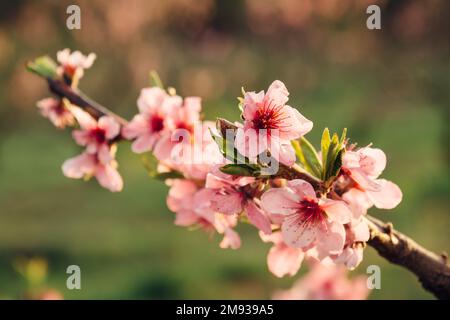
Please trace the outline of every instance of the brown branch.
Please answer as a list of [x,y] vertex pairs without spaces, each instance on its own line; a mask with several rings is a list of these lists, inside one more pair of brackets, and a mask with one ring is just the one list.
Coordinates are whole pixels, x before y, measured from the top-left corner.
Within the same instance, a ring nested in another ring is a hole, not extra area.
[[113,117],[118,123],[122,125],[127,125],[128,121],[111,111],[105,107],[94,101],[85,95],[80,91],[72,88],[61,80],[57,80],[49,78],[46,79],[48,83],[50,91],[57,95],[61,97],[67,98],[71,103],[78,106],[87,112],[92,116],[97,119],[103,115],[107,115]]
[[376,250],[379,254],[390,262],[401,266],[407,269],[416,275],[424,288],[435,295],[438,299],[450,299],[450,267],[445,254],[440,256],[424,248],[413,240],[398,231],[393,229],[392,224],[383,222],[367,215],[367,221],[369,225],[371,236],[368,244]]

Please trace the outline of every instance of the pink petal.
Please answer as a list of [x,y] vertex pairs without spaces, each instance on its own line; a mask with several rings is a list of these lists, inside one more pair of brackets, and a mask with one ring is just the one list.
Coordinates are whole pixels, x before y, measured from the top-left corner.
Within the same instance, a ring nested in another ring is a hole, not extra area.
[[363,251],[362,247],[352,248],[348,247],[343,250],[343,251],[335,260],[336,263],[343,264],[350,270],[352,270],[356,268],[362,261],[363,257]]
[[252,159],[256,158],[259,154],[267,150],[268,145],[267,144],[267,135],[261,130],[258,131],[254,129],[250,128],[245,130],[239,127],[236,132],[235,142],[235,146],[239,153]]
[[253,92],[246,92],[244,96],[243,109],[243,113],[244,119],[248,121],[252,121],[259,107],[258,104],[259,104],[263,101],[264,97],[264,91],[260,91],[259,93]]
[[343,224],[349,223],[352,217],[352,213],[348,206],[342,201],[337,201],[329,199],[320,199],[319,204],[322,210],[324,210],[329,218],[333,221]]
[[233,229],[229,228],[227,228],[224,233],[224,237],[220,244],[220,248],[227,249],[225,248],[238,249],[241,245],[241,241],[239,236]]
[[77,107],[72,107],[70,110],[83,130],[89,130],[93,129],[97,126],[97,122],[91,115]]
[[352,234],[353,241],[361,242],[365,242],[369,240],[370,236],[370,231],[367,223],[363,220],[358,223],[354,225],[350,225],[350,230]]
[[280,138],[288,140],[292,140],[297,139],[311,131],[313,127],[313,122],[306,118],[296,109],[289,106],[284,106],[283,110],[288,117],[286,120],[286,124],[288,127],[284,130],[280,130]]
[[199,217],[196,215],[194,211],[188,210],[184,210],[184,209],[176,212],[175,225],[180,226],[190,226],[198,222]]
[[145,134],[140,136],[132,143],[132,151],[135,153],[143,153],[149,151],[151,151],[157,138],[157,136],[155,135],[149,134]]
[[153,87],[147,88],[142,89],[139,97],[137,101],[138,106],[140,113],[145,114],[149,114],[158,108],[161,107],[167,95],[165,91],[158,87]]
[[266,234],[270,234],[272,233],[271,224],[270,220],[266,212],[256,206],[256,204],[252,201],[247,201],[247,203],[245,207],[246,212],[250,222],[251,223],[260,230]]
[[90,136],[88,132],[83,130],[73,130],[72,132],[72,136],[77,144],[82,146],[86,146],[90,141]]
[[105,129],[105,137],[109,140],[110,140],[116,137],[120,132],[120,126],[118,122],[112,117],[108,116],[102,116],[98,121],[98,127],[103,129],[104,131]]
[[384,209],[390,209],[394,208],[401,202],[402,198],[402,192],[398,186],[392,182],[384,179],[379,179],[375,181],[380,187],[380,191],[377,192],[373,191],[366,191],[367,195],[377,208]]
[[379,191],[382,187],[378,184],[372,179],[366,175],[362,169],[358,168],[353,168],[355,169],[350,169],[351,178],[364,190]]
[[67,160],[63,163],[62,168],[63,174],[67,177],[77,179],[84,177],[86,175],[92,175],[95,171],[96,164],[95,163],[95,157],[89,154],[84,153],[72,158]]
[[105,165],[110,163],[114,158],[114,155],[112,151],[110,146],[106,144],[102,144],[98,149],[98,154],[97,154],[99,162]]
[[350,207],[353,214],[353,219],[358,220],[362,216],[366,214],[368,209],[373,205],[369,198],[367,197],[366,193],[360,190],[355,188],[351,188],[350,190],[343,194],[342,198]]
[[316,239],[318,233],[318,229],[316,225],[312,224],[307,224],[299,223],[294,220],[285,219],[282,225],[282,231],[283,239],[286,244],[291,247],[298,248],[306,248],[312,244]]
[[132,120],[125,126],[122,129],[122,135],[127,139],[133,139],[137,137],[138,136],[148,133],[150,130],[147,118],[146,118],[140,114],[134,116]]
[[213,192],[210,199],[212,211],[213,210],[220,213],[233,215],[234,214],[238,214],[243,211],[242,203],[243,199],[242,195],[238,192],[231,189],[220,189]]
[[344,246],[345,240],[345,229],[343,225],[339,223],[335,222],[327,222],[327,229],[320,229],[320,230],[317,236],[317,250],[319,259],[323,259],[331,254],[338,254],[342,252]]
[[287,166],[291,166],[295,163],[296,159],[296,156],[295,151],[293,147],[289,141],[278,139],[272,136],[270,139],[270,146],[271,156],[278,161],[286,165]]
[[118,192],[122,190],[123,186],[123,181],[120,175],[117,170],[110,165],[101,165],[103,166],[98,166],[95,175],[100,185],[109,190],[112,192]]
[[267,190],[261,197],[261,205],[263,209],[267,212],[274,214],[283,214],[283,215],[295,213],[299,206],[298,202],[299,198],[293,191],[288,188],[276,188]]
[[287,182],[287,186],[292,189],[293,189],[295,193],[299,196],[299,201],[305,197],[311,198],[312,199],[316,199],[316,194],[314,189],[311,184],[304,180],[300,179],[295,179]]
[[361,154],[360,167],[366,174],[372,178],[376,178],[382,173],[386,166],[386,162],[387,162],[385,153],[381,149],[375,148],[366,147],[361,149],[357,151]]
[[259,235],[262,241],[266,243],[271,242],[275,244],[281,244],[285,242],[283,242],[282,233],[280,232],[272,232],[271,234],[267,234],[261,231],[259,231]]
[[293,276],[297,273],[300,267],[304,257],[303,251],[299,249],[291,248],[285,245],[274,245],[270,250],[267,257],[267,261],[269,270],[276,276],[280,278],[286,275]]
[[174,143],[170,141],[170,133],[166,132],[164,132],[156,142],[154,146],[153,153],[156,158],[160,161],[163,161],[170,158],[175,145]]
[[269,87],[265,96],[265,100],[269,101],[273,101],[273,103],[277,106],[283,106],[288,100],[289,93],[284,83],[278,80],[275,80]]

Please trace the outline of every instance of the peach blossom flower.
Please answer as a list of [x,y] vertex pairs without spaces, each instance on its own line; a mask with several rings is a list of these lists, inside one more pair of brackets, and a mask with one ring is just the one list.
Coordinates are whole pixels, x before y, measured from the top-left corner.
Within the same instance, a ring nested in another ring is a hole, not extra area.
[[113,192],[121,191],[123,187],[123,182],[121,177],[117,170],[117,163],[114,159],[114,148],[107,153],[103,152],[98,154],[85,152],[73,158],[66,160],[62,166],[62,170],[65,176],[76,179],[84,178],[88,178],[94,175],[101,186]]
[[250,222],[260,230],[267,234],[272,233],[271,225],[271,221],[269,216],[260,206],[253,197],[248,194],[244,189],[255,180],[250,177],[244,177],[234,176],[223,173],[219,170],[219,166],[215,166],[207,176],[205,185],[209,192],[209,199],[212,210],[229,215],[237,215],[245,212]]
[[71,111],[80,125],[80,129],[73,130],[72,135],[76,142],[78,144],[86,147],[86,152],[92,154],[99,153],[101,157],[107,157],[110,153],[110,144],[113,139],[117,137],[120,132],[120,125],[115,119],[109,116],[103,116],[96,120],[86,112],[74,106]]
[[[262,152],[270,149],[271,154],[276,157],[281,162],[287,165],[292,165],[295,161],[295,153],[290,141],[299,138],[307,133],[311,130],[313,125],[311,121],[302,116],[297,110],[287,105],[289,92],[281,81],[275,80],[270,86],[265,94],[263,90],[258,93],[254,92],[246,92],[244,97],[243,106],[243,114],[244,124],[243,128],[238,128],[236,133],[235,146],[240,153],[252,159]],[[250,138],[257,139],[253,141],[249,141]],[[257,146],[253,145],[255,141]]]
[[313,246],[317,248],[319,258],[321,259],[332,254],[338,254],[342,251],[345,241],[345,232],[344,225],[351,221],[352,213],[343,201],[338,201],[322,198],[318,199],[312,186],[304,180],[296,179],[287,182],[287,187],[270,189],[263,194],[261,200],[263,208],[268,212],[274,214],[280,214],[284,215],[284,219],[282,223],[282,232],[284,242],[291,247],[307,249]]
[[62,66],[59,72],[64,74],[72,78],[75,74],[79,79],[84,75],[84,69],[90,68],[96,58],[96,54],[91,52],[88,56],[83,55],[80,51],[75,51],[71,53],[70,49],[67,48],[57,52],[57,60]]
[[75,124],[75,120],[71,112],[64,106],[63,101],[59,99],[50,98],[46,98],[37,102],[37,107],[39,108],[42,115],[47,118],[58,128],[64,128],[67,126],[72,126]]
[[342,172],[354,181],[357,189],[364,191],[368,199],[372,204],[381,209],[391,209],[397,206],[402,201],[402,193],[399,187],[392,182],[384,179],[378,179],[379,176],[385,168],[386,164],[386,156],[381,149],[366,147],[355,151],[348,151],[344,154]]
[[204,188],[200,188],[194,181],[183,179],[169,180],[170,189],[167,199],[167,204],[170,210],[176,213],[175,224],[181,226],[199,226],[208,233],[216,233],[223,234],[224,237],[220,244],[220,248],[230,248],[235,249],[239,248],[241,243],[239,235],[232,229],[237,223],[237,218],[218,213],[211,210],[209,202],[209,191]]

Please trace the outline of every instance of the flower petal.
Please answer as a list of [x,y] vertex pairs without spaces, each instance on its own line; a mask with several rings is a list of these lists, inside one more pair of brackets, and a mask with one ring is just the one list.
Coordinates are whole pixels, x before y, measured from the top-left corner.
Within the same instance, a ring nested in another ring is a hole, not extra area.
[[328,199],[320,199],[319,204],[322,210],[324,210],[329,218],[333,221],[343,224],[349,223],[352,217],[352,212],[347,205],[343,201],[339,201]]
[[268,254],[267,258],[267,262],[269,270],[276,276],[281,278],[286,275],[293,276],[297,273],[300,267],[304,257],[304,253],[301,249],[291,248],[283,244],[272,246]]
[[377,192],[373,191],[366,191],[367,195],[377,208],[384,209],[392,209],[396,207],[400,203],[402,199],[402,192],[398,186],[392,182],[384,179],[379,179],[375,181],[380,187],[380,191]]
[[297,211],[299,206],[298,201],[299,197],[291,190],[288,188],[276,188],[267,190],[261,197],[261,205],[264,210],[272,214],[291,214]]
[[293,219],[285,219],[282,225],[282,231],[283,239],[286,244],[291,247],[298,248],[306,248],[310,246],[316,239],[318,232],[318,227],[314,224],[300,223]]
[[245,207],[245,210],[249,219],[250,223],[251,223],[260,230],[266,234],[271,234],[272,232],[271,226],[271,222],[266,212],[255,205],[254,201],[247,201],[247,203]]

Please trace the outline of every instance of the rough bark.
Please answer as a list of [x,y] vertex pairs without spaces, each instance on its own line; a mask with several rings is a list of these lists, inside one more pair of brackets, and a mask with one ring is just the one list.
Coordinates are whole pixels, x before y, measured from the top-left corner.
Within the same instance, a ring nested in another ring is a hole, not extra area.
[[446,254],[438,255],[426,249],[407,236],[392,228],[392,224],[380,221],[368,215],[367,219],[371,233],[371,237],[368,243],[373,248],[384,258],[390,262],[406,268],[417,276],[423,287],[440,299],[450,299],[450,266],[448,262]]

